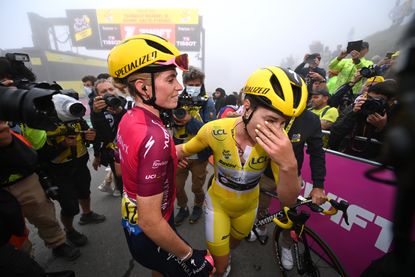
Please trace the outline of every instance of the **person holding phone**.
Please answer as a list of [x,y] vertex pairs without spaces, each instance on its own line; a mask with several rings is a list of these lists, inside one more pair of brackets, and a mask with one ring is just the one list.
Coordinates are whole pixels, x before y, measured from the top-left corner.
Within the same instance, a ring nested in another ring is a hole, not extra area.
[[305,54],[303,62],[298,65],[295,69],[294,71],[302,77],[303,77],[306,82],[309,93],[311,93],[312,89],[312,85],[315,81],[320,82],[325,82],[326,80],[326,72],[323,68],[319,67],[319,66],[321,59],[321,55],[318,53],[315,53],[311,54]]
[[[365,57],[369,50],[369,43],[364,41],[349,42],[348,45],[347,50],[342,50],[338,56],[331,61],[328,69],[338,71],[337,79],[336,83],[333,87],[333,91],[335,91],[342,85],[351,81],[354,77],[356,72],[364,67],[368,67],[374,64],[372,61],[366,59]],[[361,80],[355,83],[353,89],[353,93],[356,94],[360,92],[363,82],[363,78]],[[351,58],[345,59],[349,54]]]

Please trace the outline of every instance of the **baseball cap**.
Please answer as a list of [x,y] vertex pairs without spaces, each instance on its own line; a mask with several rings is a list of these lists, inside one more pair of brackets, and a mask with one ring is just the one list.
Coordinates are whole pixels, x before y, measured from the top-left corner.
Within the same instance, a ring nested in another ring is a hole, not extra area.
[[323,88],[324,89],[318,89],[311,92],[312,95],[319,95],[328,96],[329,98],[330,94],[328,90]]

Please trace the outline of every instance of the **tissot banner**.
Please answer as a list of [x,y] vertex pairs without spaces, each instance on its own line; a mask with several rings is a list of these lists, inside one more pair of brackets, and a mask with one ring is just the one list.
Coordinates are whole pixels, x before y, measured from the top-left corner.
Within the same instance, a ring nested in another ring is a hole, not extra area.
[[162,37],[174,44],[182,51],[199,51],[201,48],[200,34],[201,30],[198,12],[196,9],[100,9],[96,10],[67,10],[68,21],[70,22],[70,30],[74,46],[83,46],[90,49],[110,49],[122,40],[135,35],[145,33],[151,33]]

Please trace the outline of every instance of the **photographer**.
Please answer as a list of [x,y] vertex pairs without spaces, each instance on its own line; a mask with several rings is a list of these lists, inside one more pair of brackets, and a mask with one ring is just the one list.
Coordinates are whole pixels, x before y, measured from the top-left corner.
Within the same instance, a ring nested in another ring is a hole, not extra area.
[[[80,250],[66,243],[65,233],[60,226],[56,218],[54,203],[48,199],[40,182],[39,177],[35,172],[39,167],[38,157],[35,149],[42,152],[46,139],[46,135],[45,131],[28,128],[25,124],[15,125],[24,136],[18,134],[12,131],[8,123],[0,120],[0,168],[2,168],[0,175],[0,184],[1,188],[7,191],[15,197],[21,206],[24,217],[38,229],[38,234],[48,248],[52,248],[54,255],[65,258],[72,261],[80,256]],[[29,77],[33,82],[35,79],[33,73],[28,74],[29,69],[20,61],[13,59],[14,55],[8,55],[8,58],[0,57],[0,75],[2,86],[6,85],[11,89],[15,89],[14,85]],[[30,252],[31,245],[28,246]]]
[[110,81],[106,79],[99,79],[95,84],[96,97],[94,98],[93,105],[93,110],[91,114],[91,122],[96,132],[96,137],[94,143],[94,159],[92,164],[94,169],[97,170],[100,165],[108,166],[109,165],[114,176],[116,188],[114,189],[113,196],[120,196],[123,190],[122,178],[115,173],[114,158],[114,150],[116,146],[114,142],[120,120],[126,111],[123,107],[125,102],[123,98],[117,96],[116,89]]
[[[325,82],[326,80],[326,71],[322,68],[318,67],[320,63],[321,59],[321,55],[318,53],[315,53],[311,54],[305,54],[303,62],[296,67],[295,72],[303,77],[306,82],[308,89],[309,92],[311,92],[311,85],[312,85],[314,81]],[[305,67],[306,64],[308,64],[308,67]]]
[[105,221],[105,216],[96,213],[91,210],[90,188],[91,176],[87,164],[89,157],[87,145],[95,139],[96,134],[94,130],[89,127],[85,120],[79,119],[75,121],[66,122],[59,125],[54,131],[47,131],[48,139],[47,138],[48,156],[47,162],[48,166],[48,172],[59,188],[59,196],[58,200],[61,207],[61,220],[64,226],[69,240],[75,245],[82,246],[87,243],[87,237],[76,230],[73,226],[73,217],[79,213],[79,204],[83,212],[78,223],[82,225],[93,223],[99,223]]
[[[192,175],[192,191],[194,194],[194,201],[193,210],[188,222],[195,223],[200,217],[203,212],[203,206],[205,195],[203,188],[207,173],[206,169],[208,161],[208,158],[211,153],[210,151],[202,151],[201,153],[189,157],[189,162],[187,168],[177,168],[176,181],[176,195],[179,211],[176,215],[174,221],[176,226],[179,226],[190,214],[187,206],[188,198],[185,189],[185,184],[190,171]],[[199,130],[204,124],[202,108],[208,105],[207,100],[204,100],[203,106],[195,106],[203,101],[198,101],[187,106],[182,107],[182,112],[184,112],[184,116],[180,116],[177,108],[174,112],[175,126],[173,132],[174,143],[178,145],[186,142],[196,135]],[[202,91],[205,75],[200,69],[190,66],[189,71],[183,73],[183,82],[185,89],[182,93],[180,99],[184,97],[193,97],[190,99],[204,95]],[[209,118],[213,117],[210,114]]]
[[[339,55],[331,61],[328,69],[338,71],[337,79],[336,83],[333,87],[333,91],[335,91],[341,86],[352,81],[357,71],[364,67],[368,67],[374,64],[372,61],[365,59],[365,57],[369,50],[369,42],[361,42],[361,46],[360,51],[354,50],[350,50],[350,53],[346,50],[342,50]],[[353,89],[353,93],[356,94],[360,91],[363,82],[364,81],[360,80],[355,83]],[[345,57],[350,54],[351,58],[346,60]]]
[[[329,141],[329,145],[331,149],[353,155],[372,160],[378,157],[381,145],[371,140],[372,138],[382,143],[385,128],[391,117],[395,100],[394,92],[396,91],[396,82],[393,80],[387,80],[369,87],[367,93],[362,94],[356,99],[354,104],[350,105],[332,126]],[[364,141],[358,141],[355,136],[362,136],[368,138]]]

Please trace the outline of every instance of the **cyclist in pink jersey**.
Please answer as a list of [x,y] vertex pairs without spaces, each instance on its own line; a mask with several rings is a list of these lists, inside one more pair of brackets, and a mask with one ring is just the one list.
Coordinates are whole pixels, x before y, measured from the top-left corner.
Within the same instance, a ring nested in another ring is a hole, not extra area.
[[176,47],[158,36],[147,34],[142,34],[127,39],[112,49],[108,57],[109,72],[116,82],[125,84],[135,101],[135,107],[128,111],[120,122],[117,137],[123,182],[125,191],[122,201],[122,224],[130,251],[135,260],[153,271],[153,276],[209,276],[213,268],[213,261],[207,250],[195,250],[177,234],[174,226],[173,209],[175,197],[175,175],[177,160],[174,144],[171,136],[165,127],[160,117],[163,111],[176,108],[179,92],[184,89],[177,81],[176,66],[183,70],[187,70],[188,62],[186,54],[181,54]]

